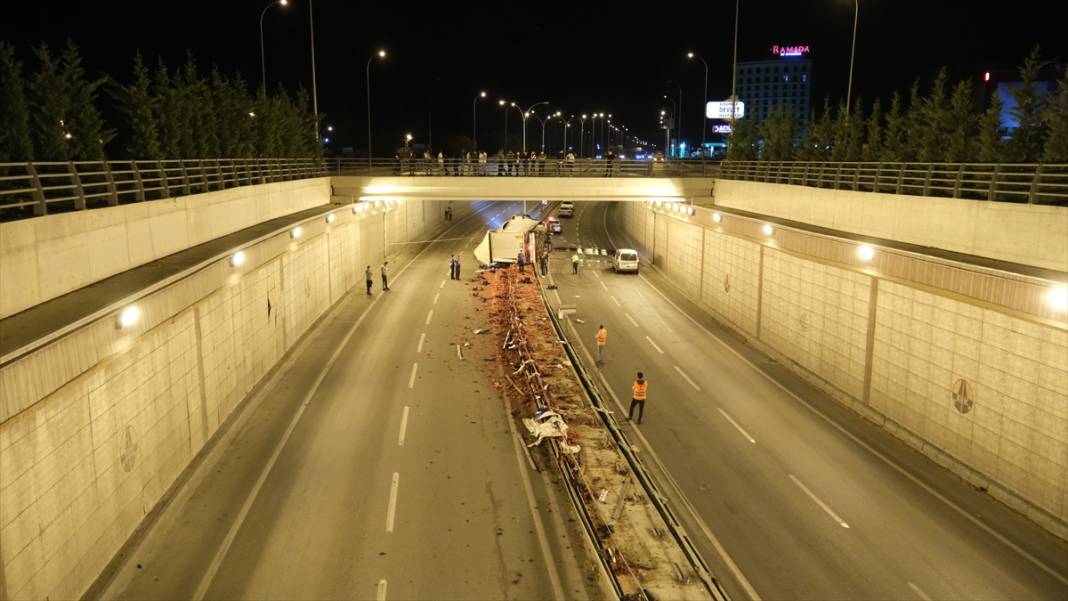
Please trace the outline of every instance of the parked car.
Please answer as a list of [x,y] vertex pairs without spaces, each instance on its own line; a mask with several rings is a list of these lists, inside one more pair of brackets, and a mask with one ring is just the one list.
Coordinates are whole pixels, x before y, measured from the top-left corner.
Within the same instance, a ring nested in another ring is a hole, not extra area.
[[613,256],[613,268],[615,272],[632,272],[637,273],[639,269],[639,257],[637,251],[632,249],[618,249]]
[[561,203],[557,213],[560,217],[572,217],[574,213],[574,203],[570,201],[565,201]]
[[550,217],[548,221],[548,227],[549,231],[553,234],[560,234],[562,231],[562,225],[559,220],[554,217]]

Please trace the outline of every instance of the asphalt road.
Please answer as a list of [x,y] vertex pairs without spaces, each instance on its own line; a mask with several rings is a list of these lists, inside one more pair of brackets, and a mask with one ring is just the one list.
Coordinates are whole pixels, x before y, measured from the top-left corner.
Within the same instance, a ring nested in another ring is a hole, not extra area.
[[[506,406],[485,376],[482,358],[458,359],[455,346],[479,323],[476,305],[466,284],[474,266],[471,251],[490,221],[498,223],[517,210],[517,203],[479,204],[486,212],[461,220],[394,277],[391,291],[366,297],[361,286],[337,305],[260,388],[136,545],[99,595],[105,598],[172,599],[524,599],[585,598],[596,594],[587,582],[582,539],[567,520],[568,502],[546,474],[531,471],[508,422]],[[463,282],[448,279],[448,256],[463,252]],[[417,249],[412,247],[406,256],[390,257],[399,270]]]
[[[586,261],[578,275],[572,275],[566,252],[556,252],[551,267],[560,301],[577,306],[578,345],[589,359],[598,325],[604,323],[609,333],[604,365],[598,368],[604,383],[621,402],[620,419],[624,417],[635,373],[642,370],[651,384],[643,425],[630,424],[659,477],[675,484],[678,511],[713,571],[735,599],[1068,599],[1068,547],[808,386],[725,331],[648,269],[642,275],[614,274],[608,259]],[[610,247],[622,237],[607,214],[609,203],[579,203],[574,219],[562,219],[564,229],[555,246]]]

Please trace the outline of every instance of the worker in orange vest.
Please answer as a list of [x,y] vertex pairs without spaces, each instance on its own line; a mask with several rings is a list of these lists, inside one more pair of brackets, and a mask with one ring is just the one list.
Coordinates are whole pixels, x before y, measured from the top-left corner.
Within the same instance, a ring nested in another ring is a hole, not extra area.
[[632,385],[632,401],[630,405],[628,416],[628,420],[632,419],[632,415],[636,405],[639,410],[639,415],[637,423],[641,424],[644,411],[644,406],[647,398],[648,382],[645,380],[642,372],[637,372],[637,378]]
[[597,355],[597,363],[603,363],[603,355],[604,349],[607,339],[607,332],[603,324],[599,326],[599,329],[596,337]]

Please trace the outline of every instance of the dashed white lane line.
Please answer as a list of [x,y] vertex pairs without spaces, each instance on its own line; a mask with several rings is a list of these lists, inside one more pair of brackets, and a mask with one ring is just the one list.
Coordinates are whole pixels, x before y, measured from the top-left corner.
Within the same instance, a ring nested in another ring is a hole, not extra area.
[[654,342],[652,338],[647,335],[646,338],[649,342],[660,354],[664,354],[664,351]]
[[417,372],[418,366],[417,362],[413,364],[408,384],[408,388],[410,389],[414,387],[415,380]]
[[378,581],[376,588],[376,601],[386,601],[387,597],[387,582],[384,578]]
[[631,322],[634,327],[639,327],[639,324],[634,320],[632,316],[629,315],[629,313],[625,313],[625,315],[630,322]]
[[608,289],[606,285],[603,281],[599,281],[600,284],[605,291],[609,290]]
[[404,446],[405,439],[406,435],[406,428],[408,420],[409,412],[409,406],[404,406],[402,413],[402,418],[401,420],[398,438],[398,446]]
[[434,298],[432,304],[436,305],[439,299],[440,295],[440,293],[437,293]]
[[599,274],[597,271],[593,271],[594,276],[598,279],[600,279],[600,275]]
[[718,410],[721,414],[726,419],[751,443],[755,444],[756,440],[752,437],[730,416],[722,409],[718,407],[717,411]]
[[393,533],[396,510],[396,505],[399,482],[399,473],[394,472],[392,476],[389,498],[389,502],[387,510],[386,525],[386,533]]
[[425,332],[421,333],[418,344],[417,349],[417,353],[421,353],[425,339]]
[[694,389],[699,392],[701,391],[701,388],[678,366],[674,366],[674,368]]
[[907,583],[909,587],[918,597],[924,601],[932,601],[931,597],[930,597],[921,589],[917,585],[910,581]]
[[432,308],[428,313],[427,317],[425,321],[425,325],[429,325],[431,321],[434,312]]
[[788,476],[804,493],[818,505],[842,527],[847,529],[851,527],[843,520],[797,478],[792,474],[788,474]]
[[446,282],[447,281],[443,279],[440,285],[439,284],[439,289],[443,288]]
[[615,303],[616,305],[621,307],[622,306],[619,300],[613,295],[612,294],[611,298]]

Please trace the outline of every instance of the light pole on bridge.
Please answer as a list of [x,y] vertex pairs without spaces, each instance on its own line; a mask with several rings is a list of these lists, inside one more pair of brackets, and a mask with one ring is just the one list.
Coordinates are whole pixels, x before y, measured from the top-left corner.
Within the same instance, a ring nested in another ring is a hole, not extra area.
[[289,0],[274,0],[265,7],[262,12],[259,20],[261,55],[261,90],[266,97],[266,78],[265,55],[263,20],[266,13],[272,6],[279,5],[283,7],[287,6]]
[[376,58],[385,59],[387,55],[385,49],[380,49],[377,53],[371,56],[366,63],[366,79],[367,101],[367,124],[368,146],[368,167],[370,168],[372,164],[372,140],[371,117],[371,98],[370,75],[370,66],[372,61]]
[[477,104],[478,100],[487,98],[487,92],[482,91],[473,99],[473,136],[472,138],[476,151],[478,150],[477,137]]
[[[688,52],[687,57],[692,60],[692,59],[697,58],[704,66],[705,77],[704,80],[704,95],[702,101],[701,112],[705,113],[705,107],[708,101],[708,94],[707,90],[708,86],[708,73],[709,71],[707,62],[701,56],[697,55],[693,52]],[[703,151],[706,140],[707,116],[708,114],[703,114],[702,121],[702,132],[701,137],[702,149]]]

